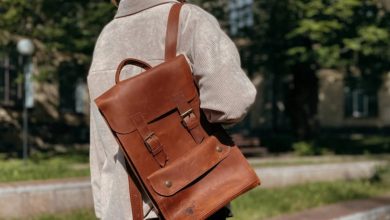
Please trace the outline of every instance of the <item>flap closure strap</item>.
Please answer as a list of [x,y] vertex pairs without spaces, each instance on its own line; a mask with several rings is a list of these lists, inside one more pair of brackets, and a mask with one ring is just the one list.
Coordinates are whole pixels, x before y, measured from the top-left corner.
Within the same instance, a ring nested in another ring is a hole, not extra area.
[[207,138],[199,145],[189,152],[173,162],[150,175],[148,179],[154,191],[160,195],[165,196],[170,196],[176,193],[217,165],[217,164],[228,156],[230,151],[230,147],[222,144],[213,136]]
[[182,119],[182,123],[184,127],[188,130],[191,135],[196,143],[199,144],[202,142],[207,135],[201,127],[200,125],[200,121],[195,114],[189,103],[187,101],[185,97],[181,92],[180,94],[176,96],[173,98],[177,105],[177,109]]
[[141,113],[138,113],[132,117],[132,120],[138,132],[143,139],[144,142],[147,148],[152,155],[156,161],[160,166],[160,167],[164,167],[168,159],[166,154],[164,151],[163,146],[159,140],[159,139],[155,134],[155,133],[150,130],[149,129]]

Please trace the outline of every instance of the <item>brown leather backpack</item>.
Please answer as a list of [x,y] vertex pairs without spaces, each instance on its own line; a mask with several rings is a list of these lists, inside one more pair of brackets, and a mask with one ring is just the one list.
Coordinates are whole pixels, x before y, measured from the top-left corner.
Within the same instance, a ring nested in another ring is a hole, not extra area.
[[[238,196],[260,184],[259,179],[238,148],[231,140],[220,125],[209,123],[205,118],[200,108],[199,94],[188,63],[183,55],[176,56],[176,50],[180,9],[183,3],[173,4],[169,15],[166,39],[165,62],[152,68],[149,64],[139,60],[130,58],[123,60],[118,67],[115,78],[115,85],[95,100],[96,103],[124,153],[132,176],[129,180],[131,202],[134,220],[143,219],[141,195],[139,191],[143,191],[153,203],[155,209],[161,218],[172,220],[192,220],[205,219],[224,206]],[[123,67],[130,64],[147,69],[143,73],[120,82],[119,76]]]

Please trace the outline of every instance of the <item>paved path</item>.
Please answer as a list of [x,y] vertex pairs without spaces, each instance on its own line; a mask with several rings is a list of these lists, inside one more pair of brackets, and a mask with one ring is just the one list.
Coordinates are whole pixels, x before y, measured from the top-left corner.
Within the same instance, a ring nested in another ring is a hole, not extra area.
[[52,213],[63,212],[83,208],[89,208],[93,207],[91,189],[89,178],[71,178],[71,179],[37,181],[32,181],[9,183],[4,183],[0,184],[0,219],[3,219],[29,217],[44,213]]
[[331,219],[338,220],[386,220],[390,219],[390,196],[384,196],[386,197],[381,197],[361,200],[357,200],[344,202],[320,207],[293,214],[279,216],[268,220],[327,220]]
[[327,181],[344,180],[366,178],[370,178],[380,164],[384,164],[384,161],[363,161],[361,162],[346,162],[342,163],[320,164],[303,165],[293,166],[282,166],[274,167],[256,168],[256,172],[262,181],[262,187],[269,188],[278,187],[282,187],[295,184],[299,184],[311,182]]

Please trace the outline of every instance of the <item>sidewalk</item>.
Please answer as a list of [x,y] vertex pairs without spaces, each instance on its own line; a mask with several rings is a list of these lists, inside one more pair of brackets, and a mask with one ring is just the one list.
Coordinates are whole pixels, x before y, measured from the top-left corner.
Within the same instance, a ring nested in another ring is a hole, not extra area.
[[327,181],[346,180],[355,179],[370,178],[373,174],[378,166],[384,164],[384,161],[364,161],[360,162],[347,162],[341,163],[319,164],[288,166],[284,166],[256,168],[256,172],[262,181],[261,187],[266,188],[284,187],[290,185],[314,182]]
[[269,219],[270,220],[327,220],[331,219],[340,220],[390,220],[390,194],[389,196],[368,199],[360,200],[349,201],[320,207],[307,210],[297,213],[288,215],[284,215]]
[[89,178],[71,178],[67,179],[32,181],[5,183],[0,184],[0,219],[3,219],[29,217],[45,213],[51,213],[64,212],[82,208],[91,208],[93,206],[90,182]]

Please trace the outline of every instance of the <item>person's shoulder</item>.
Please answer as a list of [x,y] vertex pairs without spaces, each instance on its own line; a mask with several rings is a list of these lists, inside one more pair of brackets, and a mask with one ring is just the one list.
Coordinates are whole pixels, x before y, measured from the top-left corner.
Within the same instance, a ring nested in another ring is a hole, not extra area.
[[115,25],[115,19],[114,19],[110,21],[106,24],[104,26],[101,31],[99,35],[99,38],[103,38],[106,34],[111,32]]
[[117,23],[115,19],[114,19],[105,24],[102,28],[96,40],[95,47],[95,51],[98,50],[109,42],[111,41],[117,30],[119,28]]
[[199,6],[191,3],[185,3],[182,7],[182,11],[189,12],[187,13],[192,13],[197,15],[201,15],[212,16],[211,14]]
[[91,70],[93,70],[96,63],[97,63],[106,56],[106,51],[109,47],[109,46],[112,42],[113,34],[115,26],[114,24],[115,22],[116,21],[112,20],[105,25],[104,25],[96,39],[94,48],[93,53],[93,58],[91,68]]
[[216,18],[210,13],[205,10],[199,6],[194,4],[188,3],[187,3],[183,5],[182,11],[190,22],[205,23],[209,23],[213,25],[219,25],[219,24]]

